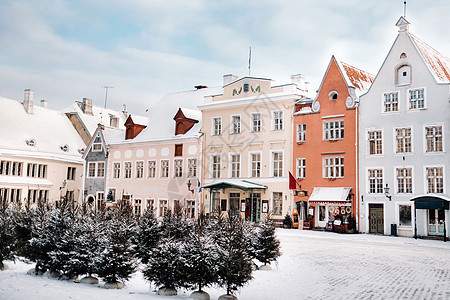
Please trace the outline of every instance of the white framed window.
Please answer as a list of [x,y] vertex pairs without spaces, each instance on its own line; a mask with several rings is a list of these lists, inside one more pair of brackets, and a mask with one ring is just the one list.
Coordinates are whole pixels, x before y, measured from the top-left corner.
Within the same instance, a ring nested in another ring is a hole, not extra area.
[[411,204],[399,204],[398,207],[398,223],[399,227],[411,227],[412,225],[412,213]]
[[306,176],[306,158],[297,158],[296,161],[296,178],[304,179]]
[[96,175],[96,163],[94,162],[89,162],[88,165],[88,177],[95,177]]
[[282,215],[283,201],[283,197],[282,192],[273,192],[272,195],[272,202],[273,212],[272,210],[273,215]]
[[136,164],[136,179],[140,179],[143,178],[144,174],[144,162],[142,161],[137,161]]
[[121,166],[120,162],[117,162],[113,163],[113,178],[115,179],[119,179],[120,177]]
[[272,176],[275,177],[282,177],[283,175],[283,152],[281,151],[273,151],[272,154]]
[[196,210],[195,212],[196,203],[195,199],[187,199],[186,202],[186,212],[187,218],[195,218],[195,216]]
[[221,155],[219,154],[212,154],[211,157],[211,172],[212,178],[220,178],[221,176]]
[[324,157],[323,160],[323,178],[343,178],[344,176],[344,157]]
[[425,168],[426,180],[426,186],[427,184],[426,192],[428,193],[432,193],[443,194],[444,192],[444,168],[441,166],[431,166]]
[[92,151],[95,152],[101,152],[102,150],[102,143],[100,142],[95,142],[94,144],[93,142]]
[[18,176],[22,176],[23,166],[23,162],[9,161],[4,160],[0,161],[0,175]]
[[383,169],[379,168],[375,169],[369,169],[368,172],[368,182],[369,186],[368,191],[369,194],[380,194],[384,193],[383,184]]
[[409,194],[413,192],[413,181],[412,183],[413,177],[413,172],[412,168],[409,167],[405,168],[401,167],[403,168],[396,168],[397,193],[402,194]]
[[175,159],[174,162],[174,177],[179,178],[183,177],[182,176],[183,168],[183,160],[181,159]]
[[124,178],[126,179],[130,179],[132,174],[132,162],[125,162],[124,165]]
[[239,115],[232,115],[231,118],[231,134],[240,134],[241,132],[241,116]]
[[282,110],[278,110],[276,111],[272,111],[272,130],[277,131],[283,130],[284,129],[283,118],[283,112]]
[[383,154],[383,147],[382,134],[382,130],[370,130],[367,132],[368,142],[368,154],[371,155],[379,155]]
[[222,118],[220,117],[213,117],[212,120],[212,135],[215,136],[220,136],[222,133]]
[[262,128],[262,113],[260,112],[254,112],[256,113],[251,113],[251,128],[252,132],[261,132]]
[[261,153],[259,152],[249,153],[250,159],[250,171],[251,177],[257,178],[261,177]]
[[151,210],[155,211],[155,199],[153,198],[146,198],[146,210]]
[[116,188],[109,188],[106,201],[109,202],[115,202],[116,200]]
[[104,177],[105,173],[105,162],[97,162],[97,177]]
[[429,126],[425,126],[425,131],[426,151],[427,153],[438,152],[443,152],[443,126],[441,125],[427,125]]
[[159,217],[164,217],[168,209],[168,200],[166,199],[158,199],[158,204],[159,214],[158,212]]
[[148,177],[146,178],[155,178],[156,176],[156,160],[151,160],[149,161],[148,162]]
[[230,177],[233,178],[239,178],[240,176],[240,161],[241,155],[238,153],[231,153],[230,156]]
[[161,172],[160,177],[163,178],[168,178],[169,176],[169,160],[161,160],[161,168],[160,166]]
[[[76,168],[74,167],[68,167],[67,172],[67,180],[71,180],[71,181],[75,180],[75,178]],[[13,162],[13,164],[12,175],[14,175],[16,166],[15,167]]]
[[323,124],[323,140],[336,140],[343,139],[344,137],[344,121],[342,120],[338,120],[336,121],[324,121]]
[[395,112],[399,111],[399,103],[398,98],[399,100],[398,93],[399,92],[392,92],[390,93],[385,93],[384,96],[384,112]]
[[302,124],[297,124],[297,143],[304,143],[306,140],[306,124],[300,123]]
[[423,88],[419,89],[408,90],[409,94],[408,92],[409,98],[408,96],[409,105],[409,109],[413,110],[414,109],[421,109],[425,108],[425,95],[424,97],[425,92]]
[[403,128],[395,128],[396,148],[396,153],[412,153],[412,128],[410,127],[405,127]]
[[196,177],[197,175],[197,159],[195,158],[190,158],[192,159],[188,159],[188,177]]
[[134,199],[134,213],[136,216],[140,216],[142,211],[142,200],[140,199]]

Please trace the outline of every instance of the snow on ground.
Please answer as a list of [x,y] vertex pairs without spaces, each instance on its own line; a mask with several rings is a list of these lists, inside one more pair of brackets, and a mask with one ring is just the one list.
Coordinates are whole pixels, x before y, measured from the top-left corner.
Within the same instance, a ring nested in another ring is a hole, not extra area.
[[[450,242],[430,240],[416,240],[409,238],[369,235],[365,234],[345,235],[327,232],[323,232],[277,229],[277,234],[281,242],[282,254],[277,264],[272,265],[274,271],[255,271],[253,280],[238,293],[238,299],[397,299],[450,299]],[[140,274],[136,273],[123,290],[107,290],[97,285],[92,286],[76,283],[26,275],[26,271],[34,266],[21,262],[13,263],[7,262],[11,269],[0,273],[0,299],[47,299],[103,300],[118,299],[187,299],[192,291],[181,291],[178,296],[172,297],[157,296]],[[206,290],[211,295],[211,299],[217,299],[224,291],[218,288],[210,288]]]

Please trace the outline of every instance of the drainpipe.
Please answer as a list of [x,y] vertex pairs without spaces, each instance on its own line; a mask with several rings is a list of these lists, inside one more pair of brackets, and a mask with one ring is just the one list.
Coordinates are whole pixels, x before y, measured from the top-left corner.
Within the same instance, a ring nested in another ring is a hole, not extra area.
[[355,210],[356,217],[355,219],[357,224],[356,225],[359,233],[360,231],[360,212],[359,214],[360,209],[359,204],[360,204],[359,199],[359,159],[358,161],[359,153],[358,145],[359,137],[358,125],[359,113],[358,115],[359,99],[355,104],[356,113],[355,120],[355,131],[356,135],[355,140],[355,150],[356,154],[355,157],[356,161],[355,162],[356,167],[355,194],[355,206],[356,212]]

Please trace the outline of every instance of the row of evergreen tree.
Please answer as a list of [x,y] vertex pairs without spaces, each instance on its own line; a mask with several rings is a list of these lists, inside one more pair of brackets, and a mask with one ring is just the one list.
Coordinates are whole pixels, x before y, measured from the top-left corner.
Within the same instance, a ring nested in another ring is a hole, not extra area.
[[195,289],[201,290],[205,287],[213,285],[225,288],[228,295],[232,295],[251,279],[255,259],[266,265],[280,257],[280,245],[275,236],[275,229],[272,223],[268,221],[257,224],[246,222],[237,215],[232,213],[225,217],[218,215],[214,218],[209,218],[202,214],[195,220],[186,218],[181,208],[166,213],[162,222],[158,222],[151,209],[146,211],[143,216],[136,217],[129,206],[122,206],[108,210],[93,210],[87,205],[76,207],[64,205],[55,208],[41,202],[35,207],[15,205],[2,201],[0,205],[0,266],[2,269],[4,260],[11,260],[20,257],[36,262],[34,273],[39,274],[47,272],[65,279],[72,279],[80,275],[97,275],[107,283],[125,282],[141,267],[145,278],[159,287],[174,290],[178,288]]

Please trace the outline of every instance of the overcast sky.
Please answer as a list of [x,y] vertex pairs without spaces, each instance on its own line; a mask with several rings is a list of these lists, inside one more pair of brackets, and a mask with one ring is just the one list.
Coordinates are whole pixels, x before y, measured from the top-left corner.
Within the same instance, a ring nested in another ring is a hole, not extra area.
[[[48,100],[50,108],[61,109],[84,97],[91,98],[96,105],[103,105],[105,97],[104,85],[113,86],[108,95],[108,107],[119,109],[126,103],[129,112],[140,114],[167,93],[190,90],[196,85],[218,86],[222,84],[222,75],[231,73],[241,77],[248,75],[248,51],[252,47],[252,76],[275,79],[275,84],[289,83],[291,74],[304,74],[311,83],[311,88],[316,91],[332,54],[340,59],[375,75],[378,71],[397,34],[396,22],[403,13],[403,0],[246,0],[211,1],[203,0],[24,0],[18,1],[0,0],[0,96],[23,101],[23,89],[30,88],[35,91],[35,102],[44,99]],[[450,0],[408,0],[406,18],[411,22],[410,31],[446,56],[450,56]]]

